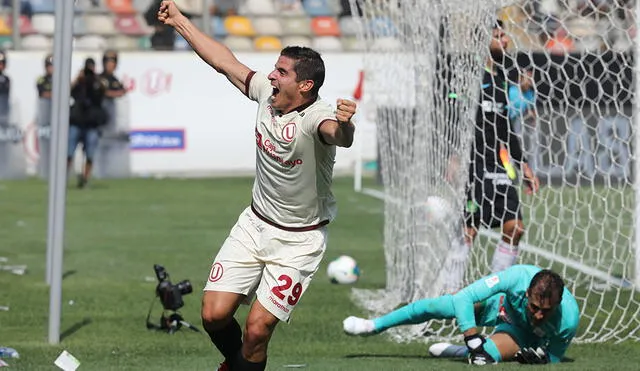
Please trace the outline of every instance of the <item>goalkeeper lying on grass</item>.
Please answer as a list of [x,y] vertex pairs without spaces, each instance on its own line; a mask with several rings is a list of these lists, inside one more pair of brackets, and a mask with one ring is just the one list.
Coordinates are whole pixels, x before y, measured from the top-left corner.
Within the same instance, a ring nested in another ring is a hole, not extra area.
[[[559,363],[577,331],[579,319],[579,308],[573,295],[565,288],[562,278],[554,272],[529,265],[516,265],[485,277],[471,284],[455,294],[419,300],[385,315],[371,320],[350,316],[343,321],[343,327],[346,334],[364,336],[377,334],[396,326],[421,323],[434,319],[456,319],[458,327],[464,335],[465,346],[441,343],[430,346],[430,353],[437,357],[468,357],[469,363],[481,365],[513,360],[527,364]],[[496,327],[494,333],[487,339],[477,332],[476,326]]]

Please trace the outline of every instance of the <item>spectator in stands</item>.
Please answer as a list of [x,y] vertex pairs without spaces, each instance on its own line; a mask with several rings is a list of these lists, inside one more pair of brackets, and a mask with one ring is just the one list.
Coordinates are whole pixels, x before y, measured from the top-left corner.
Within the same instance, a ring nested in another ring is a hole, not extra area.
[[107,114],[103,107],[103,102],[108,83],[95,73],[95,61],[89,57],[85,62],[84,67],[72,84],[72,89],[71,93],[73,101],[70,111],[69,143],[67,156],[68,169],[71,169],[74,154],[78,144],[82,143],[85,156],[84,166],[81,173],[78,177],[78,188],[84,188],[90,179],[95,151],[99,140],[99,128],[107,123]]
[[176,37],[175,33],[173,29],[161,23],[157,19],[157,9],[159,9],[162,0],[153,0],[147,9],[144,16],[145,20],[149,26],[153,27],[154,31],[150,39],[151,43],[151,48],[155,50],[173,50]]
[[[20,3],[20,15],[24,15],[30,19],[32,18],[33,12],[32,6],[29,0],[21,0]],[[11,8],[13,3],[13,0],[3,0],[2,5],[4,7]]]
[[6,67],[7,60],[7,56],[5,51],[0,51],[0,126],[5,126],[9,124],[10,110],[10,103],[9,105],[10,97],[11,81],[9,77],[5,75],[4,71]]
[[545,44],[545,48],[552,54],[559,55],[564,55],[572,52],[576,49],[572,37],[568,33],[564,26],[560,25],[553,33],[553,35],[547,40]]
[[51,99],[52,91],[52,85],[53,63],[53,56],[48,54],[45,58],[45,74],[37,79],[37,83],[38,97],[46,99]]
[[237,15],[238,11],[238,0],[214,0],[210,8],[210,14],[217,16],[224,17],[232,15]]

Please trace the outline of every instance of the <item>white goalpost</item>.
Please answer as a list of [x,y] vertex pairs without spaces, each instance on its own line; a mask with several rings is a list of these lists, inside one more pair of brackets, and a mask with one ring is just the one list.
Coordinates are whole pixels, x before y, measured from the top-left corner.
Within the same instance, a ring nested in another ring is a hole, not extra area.
[[[443,293],[447,283],[440,278],[453,242],[461,231],[461,221],[466,199],[466,185],[484,64],[489,52],[491,28],[498,17],[511,41],[502,68],[510,79],[503,92],[509,96],[510,135],[519,136],[526,158],[543,185],[535,196],[520,192],[521,209],[526,231],[520,243],[517,263],[538,265],[561,273],[580,305],[582,319],[576,342],[590,342],[640,340],[640,175],[640,163],[636,155],[640,140],[635,92],[640,86],[637,61],[640,57],[636,33],[640,33],[640,1],[607,2],[601,5],[575,0],[516,1],[482,0],[474,1],[458,0],[402,1],[394,0],[351,0],[352,14],[359,27],[359,38],[364,48],[365,92],[360,105],[374,111],[378,158],[357,157],[353,190],[384,201],[384,247],[386,263],[386,288],[378,290],[353,289],[353,299],[372,315],[386,312],[402,304]],[[501,230],[481,229],[471,251],[464,282],[468,283],[490,272],[489,263]],[[448,322],[432,321],[428,324],[391,329],[390,334],[398,340],[441,340],[459,336],[453,324]],[[517,89],[519,76],[532,72],[533,85],[528,95]],[[377,160],[381,184],[363,171],[363,162]]]

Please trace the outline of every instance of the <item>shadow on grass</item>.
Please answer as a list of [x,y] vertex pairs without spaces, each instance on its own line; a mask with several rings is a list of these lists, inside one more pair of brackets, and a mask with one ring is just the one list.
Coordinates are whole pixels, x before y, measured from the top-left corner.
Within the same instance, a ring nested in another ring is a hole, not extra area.
[[63,280],[70,276],[71,276],[77,273],[77,271],[75,270],[71,270],[64,272],[62,276],[62,278]]
[[92,319],[90,318],[86,318],[81,321],[77,323],[76,323],[66,330],[60,335],[60,340],[62,340],[72,335],[78,331],[82,328],[92,323]]
[[380,358],[387,358],[410,359],[432,359],[432,357],[427,355],[413,355],[391,354],[373,354],[363,353],[361,354],[351,354],[345,355],[345,358],[351,359],[362,358],[373,358],[371,359]]

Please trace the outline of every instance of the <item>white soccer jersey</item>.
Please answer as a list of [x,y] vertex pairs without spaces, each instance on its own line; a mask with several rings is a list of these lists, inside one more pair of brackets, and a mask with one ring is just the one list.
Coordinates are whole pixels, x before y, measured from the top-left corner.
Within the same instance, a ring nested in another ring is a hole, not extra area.
[[270,81],[264,74],[252,72],[248,77],[245,88],[247,96],[259,103],[256,120],[255,132],[256,138],[256,176],[253,188],[253,198],[252,207],[258,216],[281,227],[296,229],[310,228],[331,221],[335,215],[336,205],[331,189],[333,167],[335,160],[335,146],[325,144],[319,136],[318,130],[320,123],[326,120],[335,120],[335,111],[330,105],[319,99],[300,111],[295,111],[285,114],[279,114],[272,109],[270,98],[274,90]]

